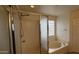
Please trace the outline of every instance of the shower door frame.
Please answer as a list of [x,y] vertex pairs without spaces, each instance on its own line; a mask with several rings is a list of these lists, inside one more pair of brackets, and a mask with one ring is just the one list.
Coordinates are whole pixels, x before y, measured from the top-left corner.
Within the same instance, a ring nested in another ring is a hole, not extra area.
[[[11,54],[15,53],[13,51],[13,44],[12,31],[12,6],[10,5],[8,6],[3,6],[3,8],[5,8],[8,13],[8,23],[9,35],[9,53]],[[10,8],[7,8],[8,7]]]

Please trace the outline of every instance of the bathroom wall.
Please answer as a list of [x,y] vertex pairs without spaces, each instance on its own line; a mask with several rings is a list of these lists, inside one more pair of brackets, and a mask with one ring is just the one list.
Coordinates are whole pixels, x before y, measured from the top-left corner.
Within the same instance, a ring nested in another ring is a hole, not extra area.
[[10,50],[9,45],[9,32],[8,21],[8,16],[9,18],[8,13],[3,7],[4,6],[0,6],[0,53],[9,53],[9,48]]
[[71,20],[70,25],[70,38],[69,51],[72,52],[79,52],[79,9],[75,10],[71,12],[71,15],[70,22]]
[[39,36],[40,30],[40,16],[39,15],[31,14],[26,14],[22,13],[25,14],[21,16],[21,36],[22,34],[21,41],[22,53],[36,53],[34,54],[40,53],[40,34]]
[[69,33],[70,21],[70,14],[66,13],[61,15],[60,14],[57,18],[56,25],[56,31],[57,39],[62,42],[69,42],[69,37],[70,31]]

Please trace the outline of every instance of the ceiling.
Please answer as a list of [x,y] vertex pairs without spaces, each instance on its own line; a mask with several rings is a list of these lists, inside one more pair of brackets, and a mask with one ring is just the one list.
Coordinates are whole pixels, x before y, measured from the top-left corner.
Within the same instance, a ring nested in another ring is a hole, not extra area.
[[30,7],[30,5],[19,5],[19,9],[25,11],[33,12],[38,13],[49,15],[56,15],[54,16],[60,15],[64,13],[68,13],[76,9],[79,9],[79,5],[35,5],[35,7],[33,8]]

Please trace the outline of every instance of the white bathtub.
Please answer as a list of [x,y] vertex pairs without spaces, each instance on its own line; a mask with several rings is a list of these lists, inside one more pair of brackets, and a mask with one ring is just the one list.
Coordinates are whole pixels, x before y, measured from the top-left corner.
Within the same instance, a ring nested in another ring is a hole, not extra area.
[[[49,54],[62,54],[67,53],[67,49],[68,45],[67,43],[61,43],[61,46],[54,48],[56,47],[52,48],[54,47],[50,48],[49,49]],[[53,45],[54,45],[54,44],[53,43]]]

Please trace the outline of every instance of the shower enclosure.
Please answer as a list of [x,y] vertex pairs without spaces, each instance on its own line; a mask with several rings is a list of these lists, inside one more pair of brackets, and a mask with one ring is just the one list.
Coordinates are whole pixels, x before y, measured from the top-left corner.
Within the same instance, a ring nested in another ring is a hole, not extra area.
[[48,17],[46,16],[41,15],[37,14],[29,13],[30,12],[19,11],[13,8],[16,8],[13,6],[11,6],[9,12],[9,22],[10,34],[11,48],[11,53],[15,53],[30,54],[37,54],[44,53],[48,53],[48,24],[47,26],[48,22]]
[[[11,34],[9,36],[9,46],[10,50],[9,48],[9,53],[15,53],[22,54],[20,53],[25,54],[45,54],[49,53],[50,42],[49,43],[50,39],[49,41],[49,36],[50,32],[51,34],[53,33],[48,31],[50,30],[49,27],[50,27],[49,24],[50,20],[49,22],[49,16],[47,15],[38,14],[25,11],[20,10],[15,6],[8,6],[8,8],[6,8],[8,13],[8,21],[7,19],[8,25],[8,30],[9,32],[7,33]],[[53,34],[55,34],[56,35],[54,31]],[[56,39],[55,36],[54,39]]]

